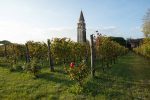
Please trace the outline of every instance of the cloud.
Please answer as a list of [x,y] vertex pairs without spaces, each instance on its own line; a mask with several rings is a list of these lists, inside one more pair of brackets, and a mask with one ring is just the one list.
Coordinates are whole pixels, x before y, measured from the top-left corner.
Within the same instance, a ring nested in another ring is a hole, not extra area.
[[40,34],[36,32],[38,31],[34,29],[34,28],[27,25],[18,23],[14,21],[0,21],[0,36],[1,34],[0,40],[4,40],[2,39],[9,40],[15,42],[24,42],[28,39],[37,38],[35,33],[39,34],[38,35]]
[[49,28],[44,30],[46,31],[43,31],[45,36],[51,38],[55,38],[56,37],[60,38],[65,37],[70,38],[75,41],[76,41],[76,37],[77,33],[76,29],[69,27],[61,27],[57,28]]
[[129,30],[132,32],[141,32],[142,31],[142,27],[136,26],[138,27],[133,27]]
[[104,33],[108,35],[120,35],[121,32],[120,31],[118,27],[114,26],[109,26],[107,27],[102,27],[101,29],[102,33]]
[[122,32],[121,31],[118,27],[114,26],[104,26],[100,28],[90,28],[86,31],[89,33],[97,34],[96,33],[95,31],[99,30],[97,31],[103,35],[112,36],[118,36],[116,37],[121,36],[122,36]]
[[29,40],[40,41],[46,41],[47,39],[51,39],[55,37],[61,38],[64,37],[70,38],[74,40],[75,42],[76,38],[76,29],[69,27],[60,27],[56,28],[56,27],[47,28],[35,27],[30,25],[30,26],[24,23],[23,25],[23,23],[19,23],[15,21],[0,21],[0,40],[8,40],[14,42],[20,43],[24,43]]
[[131,34],[130,35],[131,38],[139,38],[144,37],[144,33],[142,33],[142,27],[138,26],[134,27],[133,26],[130,30]]

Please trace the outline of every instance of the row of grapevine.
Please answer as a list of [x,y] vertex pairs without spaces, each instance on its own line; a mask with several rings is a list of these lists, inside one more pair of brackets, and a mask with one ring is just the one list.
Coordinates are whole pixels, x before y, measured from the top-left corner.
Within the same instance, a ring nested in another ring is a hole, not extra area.
[[[38,63],[38,66],[49,66],[48,62],[50,61],[49,58],[49,53],[51,53],[51,57],[53,64],[64,64],[72,62],[79,62],[83,59],[88,59],[89,55],[90,55],[89,44],[82,44],[75,42],[74,42],[67,38],[54,38],[53,40],[49,41],[50,43],[49,47],[46,43],[42,42],[40,42],[28,41],[25,45],[21,44],[13,44],[15,43],[5,44],[0,46],[0,56],[6,58],[5,62],[9,63],[10,68],[12,69],[14,65],[17,66],[18,66],[17,63],[20,62],[26,62],[23,69],[25,69],[25,65],[29,70],[30,64],[33,65],[36,63],[34,62]],[[23,65],[18,65],[21,66]],[[34,64],[31,64],[32,63]]]
[[145,38],[139,47],[135,48],[134,50],[136,53],[141,55],[147,58],[150,58],[150,38]]
[[123,55],[127,53],[128,51],[128,49],[122,46],[118,43],[111,40],[111,38],[103,36],[98,34],[95,38],[95,53],[96,51],[95,59],[99,62],[101,62],[101,66],[103,69],[104,71],[104,68],[109,67],[109,65],[110,65],[116,62],[116,61],[118,57]]
[[89,44],[82,44],[75,42],[74,42],[69,39],[65,38],[59,39],[61,38],[56,38],[52,40],[51,43],[51,50],[53,58],[54,59],[56,64],[59,63],[64,63],[64,64],[72,61],[75,62],[81,61],[83,59],[87,59],[89,56],[90,55]]
[[11,59],[12,59],[14,56],[16,60],[20,60],[18,59],[23,60],[25,58],[24,53],[25,55],[24,51],[25,53],[25,46],[21,44],[9,44],[5,45],[1,45],[0,48],[0,57],[4,57],[8,59],[6,60]]
[[[51,42],[51,50],[52,56],[54,60],[55,64],[62,63],[64,63],[72,61],[77,61],[85,58],[86,57],[88,58],[90,54],[89,45],[90,44],[82,44],[75,42],[74,42],[67,38],[54,38]],[[0,48],[0,56],[3,57],[9,58],[13,56],[16,56],[17,59],[25,59],[26,53],[26,47],[25,45],[17,44],[10,44],[6,45],[1,45]],[[46,43],[42,42],[39,42],[29,41],[27,43],[29,51],[30,59],[37,58],[39,60],[47,60],[48,58],[48,48]],[[6,46],[6,51],[5,49]]]
[[[48,46],[45,42],[40,42],[28,41],[25,45],[21,44],[13,44],[1,45],[0,48],[0,56],[6,56],[4,57],[8,59],[6,60],[10,62],[10,65],[13,65],[20,61],[22,61],[27,63],[29,63],[23,66],[26,66],[28,70],[29,68],[29,66],[33,65],[33,70],[37,69],[34,66],[34,65],[39,66],[49,66],[48,62],[50,61],[50,66],[57,64],[69,64],[70,62],[74,62],[77,64],[81,62],[82,60],[89,61],[90,61],[90,53],[91,55],[90,47],[90,43],[80,43],[74,42],[67,38],[55,38],[48,42],[49,44]],[[98,36],[94,38],[93,47],[94,55],[94,59],[101,63],[102,67],[109,67],[109,65],[116,61],[117,57],[126,53],[127,51],[127,49],[126,48],[111,40],[111,38],[100,35],[96,35]],[[50,53],[51,55],[48,54]],[[50,58],[51,60],[48,59]]]

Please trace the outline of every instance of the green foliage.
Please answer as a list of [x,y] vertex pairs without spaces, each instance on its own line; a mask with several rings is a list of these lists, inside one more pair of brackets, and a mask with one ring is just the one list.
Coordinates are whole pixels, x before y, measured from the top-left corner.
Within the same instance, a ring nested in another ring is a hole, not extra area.
[[59,39],[61,38],[57,38],[53,39],[51,43],[52,43],[51,46],[51,48],[52,54],[55,60],[55,63],[63,63],[61,62],[66,63],[66,60],[70,60],[67,58],[69,58],[71,54],[71,50],[70,46],[72,42],[70,39],[65,38]]
[[136,53],[146,57],[150,59],[150,38],[145,38],[143,42],[139,47],[135,48],[134,49],[134,50]]
[[107,67],[114,62],[114,64],[117,58],[118,57],[127,53],[128,49],[127,49],[123,46],[122,46],[118,43],[111,40],[111,38],[102,36],[103,35],[97,35],[97,37],[95,39],[95,47],[94,47],[96,52],[96,56],[95,54],[97,60],[101,61],[101,62],[103,69],[106,65]]
[[7,40],[2,40],[4,41],[0,41],[0,44],[11,44],[11,42]]
[[112,41],[114,41],[125,47],[126,45],[126,40],[124,38],[120,37],[110,37]]
[[41,67],[36,58],[33,58],[30,63],[26,63],[23,65],[23,69],[27,72],[31,72],[35,77],[38,77],[38,75],[41,69]]
[[85,89],[77,84],[74,85],[73,84],[71,88],[70,86],[70,89],[68,91],[75,94],[81,94],[85,91],[82,90]]
[[143,22],[144,20],[143,25],[143,30],[145,37],[150,37],[150,9],[149,9],[144,17],[144,18]]
[[87,65],[86,65],[84,61],[82,62],[78,65],[74,66],[70,65],[70,67],[65,67],[67,66],[64,67],[65,71],[65,72],[69,74],[70,79],[76,81],[78,84],[78,86],[82,87],[84,83],[85,79],[85,77],[86,79],[89,73],[89,69]]
[[48,58],[47,57],[47,53],[48,51],[46,43],[40,42],[29,41],[27,42],[29,50],[29,54],[31,58],[44,59]]
[[[12,44],[2,45],[0,47],[0,56],[3,57],[4,57],[4,56],[8,58],[14,56],[18,59],[19,59],[23,60],[24,58],[25,50],[25,46],[21,44],[16,44],[10,43]],[[5,45],[6,47],[6,52],[5,50]],[[6,53],[6,56],[5,54]]]
[[80,60],[84,59],[90,55],[90,51],[89,44],[82,44],[74,42],[67,38],[56,38],[52,40],[51,45],[51,49],[52,55],[54,59],[56,64],[58,63],[62,63],[60,64],[65,63],[63,64],[73,61],[82,61]]

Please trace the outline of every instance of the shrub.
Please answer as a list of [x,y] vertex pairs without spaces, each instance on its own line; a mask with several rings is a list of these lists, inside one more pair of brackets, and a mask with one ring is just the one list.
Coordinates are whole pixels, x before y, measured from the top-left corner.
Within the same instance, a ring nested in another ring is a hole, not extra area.
[[70,63],[70,67],[65,67],[67,66],[64,67],[65,71],[65,72],[69,74],[70,79],[76,81],[78,84],[78,86],[82,87],[84,82],[84,80],[88,75],[89,71],[87,66],[83,60],[79,65],[75,65],[75,63],[73,62]]
[[34,73],[32,74],[36,77],[38,77],[38,75],[41,69],[41,67],[38,63],[37,59],[33,58],[30,63],[26,63],[21,67],[27,72],[29,72]]

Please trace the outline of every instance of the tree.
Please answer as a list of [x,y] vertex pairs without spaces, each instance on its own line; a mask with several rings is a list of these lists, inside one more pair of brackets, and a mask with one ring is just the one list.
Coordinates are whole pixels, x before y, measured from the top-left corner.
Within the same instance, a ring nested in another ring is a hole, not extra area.
[[110,37],[111,40],[116,42],[123,46],[126,46],[126,40],[122,37]]
[[143,26],[143,30],[145,37],[150,37],[150,8],[144,17],[144,19],[143,22],[144,20]]

